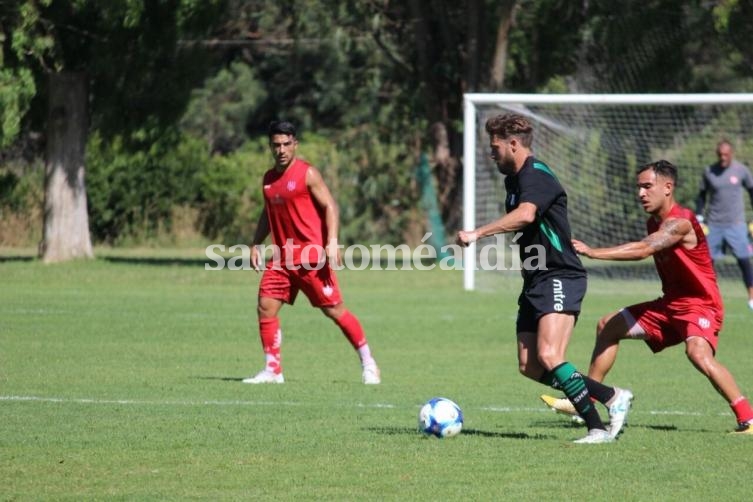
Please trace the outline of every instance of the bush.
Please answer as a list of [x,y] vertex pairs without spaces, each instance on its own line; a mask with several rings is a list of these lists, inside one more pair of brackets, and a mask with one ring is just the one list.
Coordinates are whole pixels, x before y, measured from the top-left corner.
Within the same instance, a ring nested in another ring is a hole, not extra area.
[[[228,245],[248,244],[251,240],[263,207],[262,176],[274,164],[265,136],[247,141],[233,153],[211,155],[207,141],[176,130],[159,133],[142,130],[127,138],[120,136],[107,139],[95,131],[89,138],[86,155],[86,181],[91,235],[94,243],[111,245],[176,244],[203,238]],[[341,217],[340,238],[343,244],[416,242],[422,229],[417,190],[413,181],[416,166],[404,146],[389,143],[365,126],[340,133],[334,141],[312,132],[300,138],[299,156],[318,167],[339,205]],[[41,212],[43,201],[43,171],[41,164],[35,171],[0,170],[0,206],[6,230],[0,236],[0,242],[30,242],[32,232],[37,243],[41,236]],[[34,232],[18,230],[34,218],[38,219]],[[7,228],[13,214],[13,230]]]
[[27,247],[35,246],[40,242],[42,234],[42,213],[44,201],[43,185],[44,181],[44,165],[40,162],[31,163],[20,162],[0,167],[0,245],[5,246]]
[[95,133],[91,137],[87,146],[86,160],[87,172],[87,189],[91,233],[94,242],[113,244],[123,243],[124,238],[134,243],[141,243],[155,236],[159,229],[170,231],[172,222],[171,213],[176,205],[192,205],[196,199],[198,191],[197,175],[209,161],[206,144],[200,140],[174,133],[162,135],[148,146],[137,150],[127,149],[121,136],[105,142],[101,136]]

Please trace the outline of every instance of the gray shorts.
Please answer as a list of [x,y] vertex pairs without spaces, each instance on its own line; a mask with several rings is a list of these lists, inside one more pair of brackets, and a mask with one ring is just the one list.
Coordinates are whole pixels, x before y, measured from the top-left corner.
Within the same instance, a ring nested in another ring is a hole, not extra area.
[[726,242],[727,247],[731,249],[736,258],[747,258],[751,256],[751,252],[748,234],[748,229],[746,223],[741,223],[730,225],[709,225],[709,232],[707,236],[707,241],[712,259],[716,260],[724,257],[724,250],[723,246]]

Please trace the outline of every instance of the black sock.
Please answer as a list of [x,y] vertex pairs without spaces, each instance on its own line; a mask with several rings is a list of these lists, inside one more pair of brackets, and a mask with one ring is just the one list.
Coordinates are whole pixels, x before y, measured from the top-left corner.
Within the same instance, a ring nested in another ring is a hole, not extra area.
[[616,393],[615,388],[607,386],[586,376],[583,376],[584,382],[589,393],[592,398],[603,404],[605,404],[614,397]]
[[539,382],[545,385],[557,390],[561,390],[561,388],[556,381],[552,372],[550,371],[545,371],[540,378]]
[[589,392],[583,377],[575,368],[571,363],[564,362],[552,370],[552,374],[556,382],[561,388],[572,403],[582,418],[584,419],[589,430],[596,429],[606,430],[595,407],[591,401]]

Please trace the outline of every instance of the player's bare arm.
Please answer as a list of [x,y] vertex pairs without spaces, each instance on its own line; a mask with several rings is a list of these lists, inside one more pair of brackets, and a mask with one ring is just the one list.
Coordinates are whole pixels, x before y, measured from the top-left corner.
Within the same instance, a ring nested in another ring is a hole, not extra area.
[[458,231],[456,242],[464,247],[479,239],[501,233],[514,232],[520,230],[535,221],[537,216],[537,208],[535,204],[528,202],[523,202],[516,208],[499,219],[484,226],[480,227],[473,231]]
[[312,166],[307,170],[306,179],[307,186],[316,204],[324,210],[324,217],[327,230],[325,251],[329,260],[337,266],[341,266],[342,262],[340,252],[338,245],[339,219],[339,209],[335,200],[318,170]]
[[267,216],[266,207],[261,213],[257,225],[254,237],[252,243],[252,267],[258,272],[261,267],[261,255],[257,246],[263,243],[269,234],[270,232],[268,216]]
[[621,261],[641,260],[651,256],[655,253],[681,243],[687,247],[693,247],[695,243],[695,235],[692,231],[692,226],[689,220],[682,218],[671,218],[664,221],[657,231],[649,235],[640,241],[631,242],[608,248],[592,248],[580,241],[574,239],[572,242],[575,249],[579,254],[595,259]]

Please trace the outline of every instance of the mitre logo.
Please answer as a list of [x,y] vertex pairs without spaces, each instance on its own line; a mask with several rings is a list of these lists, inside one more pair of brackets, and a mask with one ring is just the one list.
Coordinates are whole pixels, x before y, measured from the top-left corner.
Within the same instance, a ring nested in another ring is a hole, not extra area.
[[553,279],[553,298],[554,302],[553,307],[555,311],[559,312],[563,311],[564,307],[564,300],[566,296],[563,291],[563,285],[560,279]]

